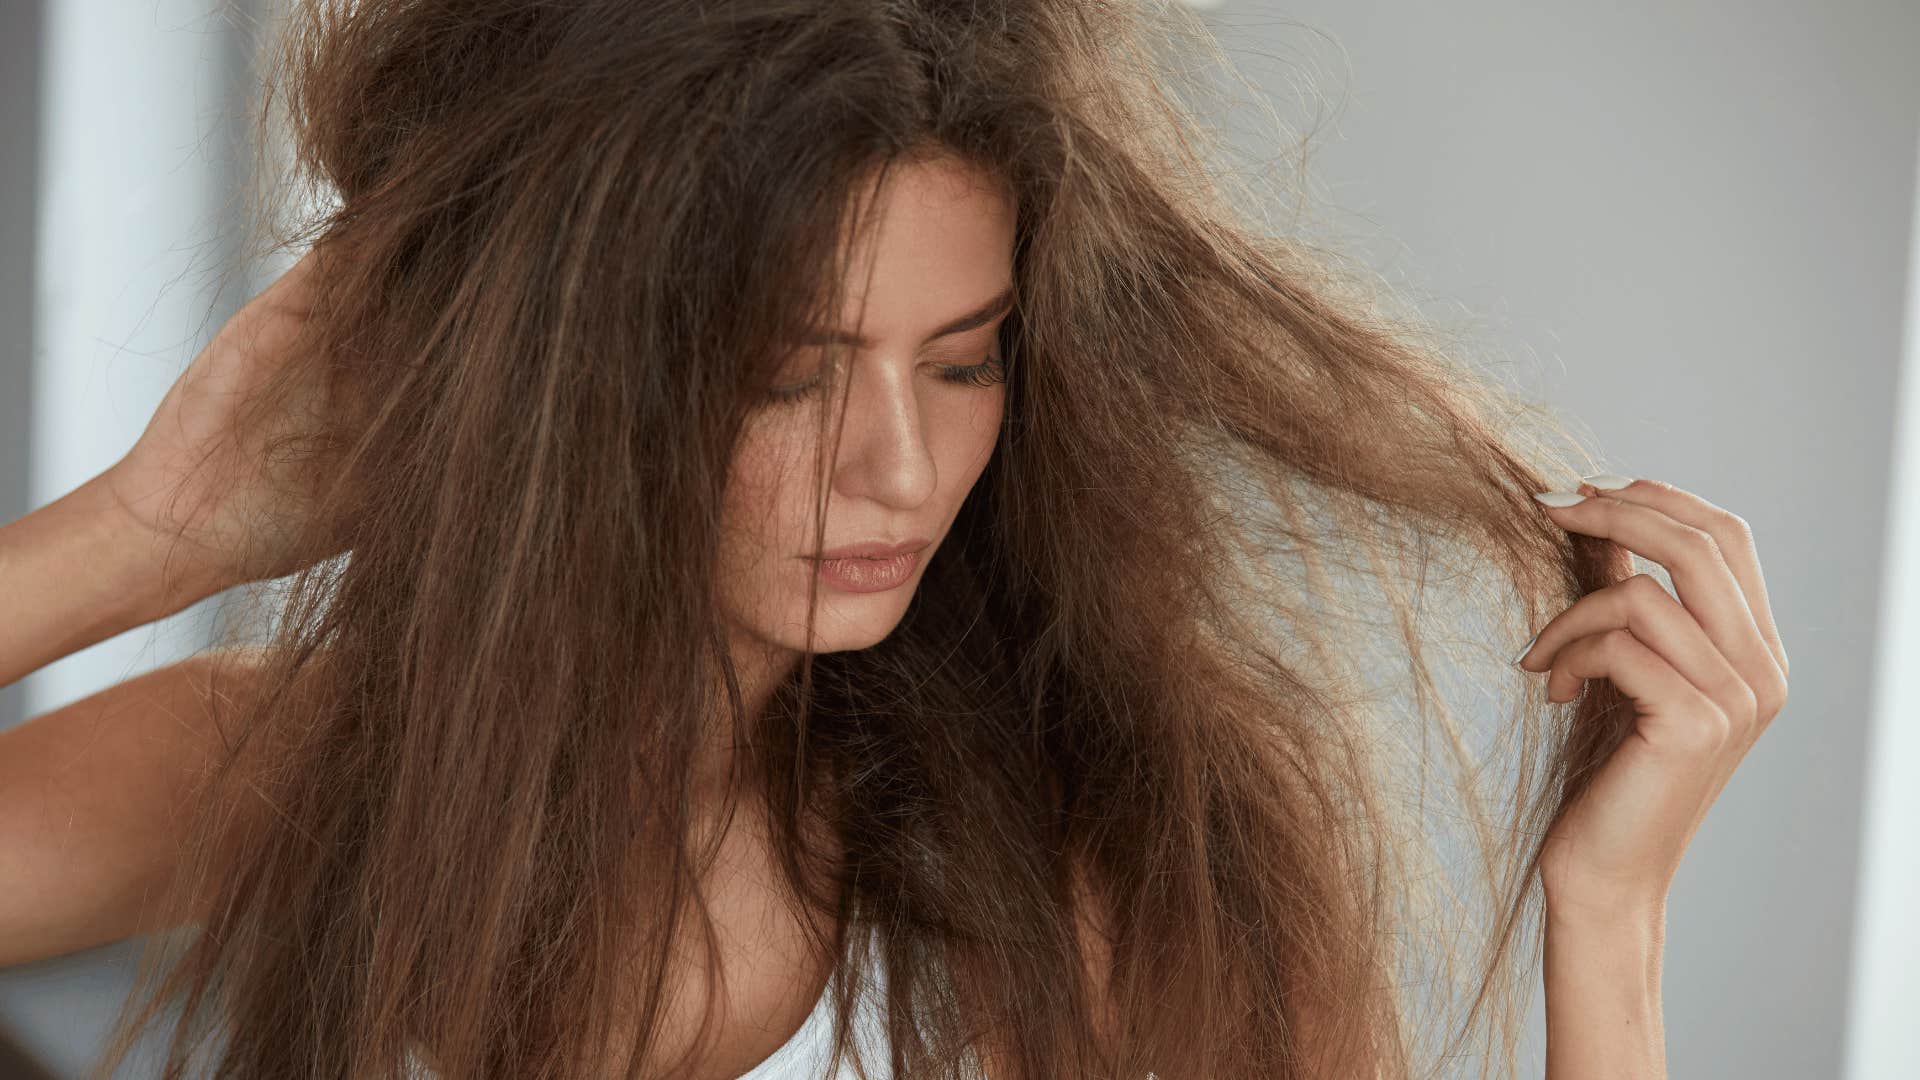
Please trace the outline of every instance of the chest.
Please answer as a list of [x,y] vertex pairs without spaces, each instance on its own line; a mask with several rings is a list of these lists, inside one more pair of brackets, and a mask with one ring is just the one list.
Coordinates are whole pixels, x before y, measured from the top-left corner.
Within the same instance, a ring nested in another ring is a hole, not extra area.
[[684,1054],[697,1038],[705,996],[713,989],[716,1033],[710,1032],[701,1054],[681,1074],[692,1080],[733,1080],[762,1062],[793,1037],[819,1002],[837,958],[815,948],[786,892],[765,825],[750,815],[740,812],[729,827],[702,887],[714,929],[710,958],[725,978],[715,988],[707,944],[693,918],[684,919],[667,974],[673,997],[652,1057],[659,1066]]
[[[756,1067],[793,1038],[818,1005],[838,958],[816,948],[788,896],[766,824],[754,815],[740,811],[728,827],[702,885],[714,932],[709,943],[690,917],[683,919],[665,977],[669,1004],[643,1075],[662,1075],[667,1063],[685,1056],[698,1038],[704,1003],[717,978],[708,968],[710,959],[724,977],[713,1002],[714,1021],[701,1050],[673,1075],[691,1080],[734,1080]],[[616,1046],[602,1075],[616,1077],[632,1043]],[[418,1080],[440,1080],[430,1053],[415,1059],[424,1069],[413,1074]],[[639,986],[647,975],[636,970],[634,983]],[[832,844],[816,831],[816,842]]]

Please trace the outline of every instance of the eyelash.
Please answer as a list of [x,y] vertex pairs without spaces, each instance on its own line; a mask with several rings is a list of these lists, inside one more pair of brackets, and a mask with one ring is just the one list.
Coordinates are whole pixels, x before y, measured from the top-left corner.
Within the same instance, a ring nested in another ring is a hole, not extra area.
[[[1006,381],[1005,359],[996,355],[988,357],[980,364],[959,366],[942,366],[941,379],[954,384],[984,388]],[[789,403],[801,401],[819,387],[817,377],[795,387],[770,389],[767,393],[768,398],[775,403]]]

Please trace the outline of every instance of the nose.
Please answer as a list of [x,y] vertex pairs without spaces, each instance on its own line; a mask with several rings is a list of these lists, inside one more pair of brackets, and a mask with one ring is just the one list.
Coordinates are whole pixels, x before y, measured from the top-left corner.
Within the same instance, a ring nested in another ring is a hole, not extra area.
[[835,488],[843,496],[869,499],[902,510],[916,509],[931,497],[937,485],[937,467],[929,446],[915,390],[912,366],[875,365],[869,370],[857,371],[847,389],[846,413],[836,460]]

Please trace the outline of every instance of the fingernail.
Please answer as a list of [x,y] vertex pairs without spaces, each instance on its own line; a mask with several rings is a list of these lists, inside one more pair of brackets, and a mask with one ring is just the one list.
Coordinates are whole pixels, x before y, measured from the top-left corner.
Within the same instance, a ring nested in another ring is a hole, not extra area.
[[1519,652],[1509,663],[1517,667],[1537,641],[1540,633],[1536,632],[1527,642]]
[[1550,491],[1542,493],[1535,493],[1532,497],[1546,506],[1559,508],[1570,507],[1584,501],[1587,497],[1576,492],[1554,491]]
[[1609,491],[1621,489],[1628,486],[1634,482],[1633,478],[1606,473],[1582,477],[1583,481],[1597,489]]

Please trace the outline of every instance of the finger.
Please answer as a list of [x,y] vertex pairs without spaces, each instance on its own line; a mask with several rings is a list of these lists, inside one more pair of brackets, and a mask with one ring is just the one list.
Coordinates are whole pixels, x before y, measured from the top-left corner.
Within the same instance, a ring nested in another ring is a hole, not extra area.
[[1559,507],[1543,502],[1547,514],[1566,529],[1609,539],[1667,568],[1679,598],[1724,656],[1756,686],[1769,685],[1778,677],[1778,668],[1741,591],[1712,534],[1682,522],[1650,506],[1602,495],[1581,497],[1571,506]]
[[1751,529],[1744,519],[1688,491],[1662,481],[1645,478],[1633,479],[1605,474],[1584,478],[1586,492],[1652,507],[1679,521],[1712,534],[1742,590],[1750,610],[1784,678],[1788,672],[1788,660],[1773,617]]
[[1532,645],[1522,656],[1519,667],[1529,670],[1550,670],[1561,650],[1579,640],[1598,636],[1612,630],[1625,630],[1664,661],[1744,729],[1749,728],[1756,709],[1755,692],[1711,640],[1693,616],[1651,575],[1638,574],[1581,598],[1545,625]]
[[[1683,846],[1728,778],[1739,756],[1727,753],[1731,736],[1726,718],[1710,700],[1628,631],[1616,629],[1580,639],[1561,649],[1549,678],[1549,698],[1572,700],[1584,678],[1606,677],[1634,703],[1634,727],[1609,760],[1623,762],[1622,770],[1613,770],[1612,797],[1619,804],[1669,820],[1668,832]],[[1654,769],[1626,768],[1624,762],[1644,758]],[[1569,689],[1555,688],[1556,679]]]
[[1578,695],[1583,679],[1605,677],[1636,703],[1636,731],[1657,749],[1669,750],[1701,760],[1710,775],[1719,750],[1726,745],[1731,735],[1728,719],[1716,704],[1628,630],[1616,629],[1576,640],[1559,651],[1548,678],[1548,698],[1555,701],[1571,700]]

